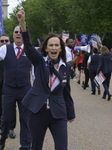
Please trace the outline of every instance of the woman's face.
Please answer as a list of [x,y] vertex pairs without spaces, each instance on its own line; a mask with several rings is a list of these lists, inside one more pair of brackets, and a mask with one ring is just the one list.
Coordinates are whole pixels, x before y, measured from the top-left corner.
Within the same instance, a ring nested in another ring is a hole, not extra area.
[[47,45],[46,52],[48,52],[48,57],[49,55],[50,59],[55,60],[57,60],[60,52],[62,51],[61,48],[60,41],[58,37],[53,37],[49,39]]

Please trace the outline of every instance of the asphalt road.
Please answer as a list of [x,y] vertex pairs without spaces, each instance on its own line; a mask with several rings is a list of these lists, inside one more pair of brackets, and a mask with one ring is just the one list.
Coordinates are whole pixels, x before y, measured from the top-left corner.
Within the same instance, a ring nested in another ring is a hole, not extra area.
[[[112,150],[112,100],[109,101],[102,99],[103,88],[101,85],[101,95],[95,94],[97,95],[91,95],[91,89],[90,87],[85,90],[82,89],[81,85],[77,84],[77,81],[75,81],[71,79],[71,93],[74,100],[76,112],[76,118],[74,122],[72,123],[68,123],[68,149],[71,150]],[[17,125],[15,130],[16,134],[16,138],[12,139],[8,138],[6,142],[6,145],[4,150],[19,150],[19,145],[20,147],[19,140],[19,117],[17,113]],[[48,130],[45,137],[43,148],[43,150],[54,150],[54,145],[52,137],[49,131],[50,130]],[[111,82],[110,89],[111,95],[112,93],[112,84]],[[83,81],[83,76],[82,79]]]

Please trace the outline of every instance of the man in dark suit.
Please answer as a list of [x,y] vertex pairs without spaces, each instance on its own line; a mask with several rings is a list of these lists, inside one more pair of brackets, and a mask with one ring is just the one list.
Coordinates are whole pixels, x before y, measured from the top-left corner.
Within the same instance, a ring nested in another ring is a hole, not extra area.
[[[1,61],[0,62],[0,71],[1,69],[0,74],[0,126],[1,128],[1,123],[2,109],[2,92],[3,80],[4,68],[4,64],[3,60]],[[15,113],[15,118],[14,119],[11,123],[10,125],[9,136],[11,138],[15,138],[16,136],[15,131],[14,133],[14,129],[16,125],[16,115]],[[7,44],[10,44],[10,39],[8,35],[6,34],[2,34],[0,38],[0,47]]]
[[5,142],[9,131],[9,127],[12,120],[14,119],[16,111],[16,103],[18,104],[20,120],[20,146],[21,144],[20,150],[30,150],[31,142],[31,138],[29,130],[28,121],[29,123],[29,111],[23,106],[21,102],[23,98],[29,90],[31,86],[30,79],[31,62],[29,61],[24,52],[24,47],[21,34],[20,31],[20,27],[18,26],[16,26],[14,30],[13,35],[14,43],[0,47],[0,60],[4,60],[4,76],[2,94],[2,126],[0,144],[0,150],[3,150],[5,146]]

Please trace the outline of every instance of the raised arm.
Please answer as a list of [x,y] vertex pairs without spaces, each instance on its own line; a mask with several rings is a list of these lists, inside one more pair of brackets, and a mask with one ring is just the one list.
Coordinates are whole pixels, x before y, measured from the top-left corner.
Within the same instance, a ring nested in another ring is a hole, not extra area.
[[25,52],[27,56],[35,67],[36,64],[37,66],[40,61],[40,59],[43,57],[39,57],[42,55],[38,52],[37,51],[31,41],[29,33],[28,28],[26,28],[25,13],[23,10],[20,10],[17,14],[17,16],[16,14],[20,27],[22,32],[22,36],[25,49]]
[[22,10],[21,10],[17,13],[16,17],[17,16],[18,21],[21,28],[22,32],[26,32],[27,31],[26,27],[25,16],[25,12]]

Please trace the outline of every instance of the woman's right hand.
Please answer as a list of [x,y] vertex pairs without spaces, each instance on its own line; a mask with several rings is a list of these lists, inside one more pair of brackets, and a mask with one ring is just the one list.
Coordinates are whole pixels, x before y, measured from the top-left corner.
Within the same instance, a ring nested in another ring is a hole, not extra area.
[[19,24],[21,28],[21,29],[23,32],[26,31],[26,27],[25,16],[25,12],[22,10],[20,10],[16,15],[19,22]]

